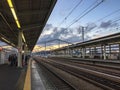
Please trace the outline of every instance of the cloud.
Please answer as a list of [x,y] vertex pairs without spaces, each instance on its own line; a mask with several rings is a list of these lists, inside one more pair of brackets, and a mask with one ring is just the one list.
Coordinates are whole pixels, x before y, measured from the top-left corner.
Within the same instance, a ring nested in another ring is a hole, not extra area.
[[45,28],[44,29],[44,30],[48,30],[52,28],[53,27],[52,24],[46,24]]
[[106,22],[101,22],[100,26],[98,27],[105,29],[117,26],[118,24],[119,23],[114,23],[110,20]]
[[[70,29],[66,28],[63,28],[55,27],[51,24],[49,24],[45,26],[44,30],[37,43],[38,44],[45,44],[45,41],[53,40],[53,42],[49,42],[52,44],[46,44],[49,45],[57,43],[58,45],[58,41],[54,41],[55,39],[59,39],[69,42],[74,43],[83,41],[82,40],[81,35],[82,37],[81,33],[77,33],[82,30],[77,27],[78,28],[68,28]],[[87,26],[87,30],[86,28],[85,33],[88,32],[89,32],[94,28],[97,26],[93,23],[88,23]],[[88,40],[90,37],[85,34],[85,40]],[[52,33],[47,33],[50,32]]]
[[[85,25],[84,28],[84,33],[88,33],[92,31],[90,30],[92,30],[98,26],[94,23],[87,23],[86,27]],[[82,29],[83,26],[78,26],[77,28],[76,26],[77,32],[78,33],[80,33],[78,34],[82,33],[82,31],[83,27]]]
[[[82,30],[81,26],[77,26],[73,28],[69,28],[55,27],[51,24],[46,24],[46,25],[43,32],[42,33],[37,43],[39,45],[45,46],[45,41],[51,41],[46,44],[47,46],[54,45],[58,45],[59,41],[55,39],[58,39],[69,42],[74,43],[82,42]],[[105,22],[101,22],[99,26],[95,23],[90,22],[89,24],[88,22],[84,28],[84,41],[90,40],[91,39],[98,38],[98,37],[106,35],[107,32],[108,34],[111,30],[112,29],[117,26],[118,26],[118,23],[114,23],[116,22],[112,23],[114,22],[110,20]],[[64,42],[59,42],[62,44],[67,44]],[[97,30],[94,30],[95,29]]]
[[47,34],[50,34],[54,31],[52,31],[53,25],[51,24],[46,24],[46,26],[45,26],[41,36],[43,36]]
[[88,23],[86,27],[86,31],[85,29],[86,33],[91,31],[92,30],[98,26],[94,23]]

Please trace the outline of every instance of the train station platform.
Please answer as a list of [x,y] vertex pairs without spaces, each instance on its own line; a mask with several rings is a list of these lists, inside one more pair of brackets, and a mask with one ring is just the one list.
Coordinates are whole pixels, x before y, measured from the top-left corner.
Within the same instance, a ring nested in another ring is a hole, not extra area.
[[35,61],[32,61],[31,68],[31,77],[32,75],[31,80],[32,78],[31,86],[32,90],[46,90],[44,85],[43,84],[43,83],[38,71],[39,68]]
[[22,90],[24,85],[24,81],[26,73],[26,67],[22,68],[19,68],[15,66],[11,66],[7,64],[2,64],[4,65],[0,65],[0,90]]
[[39,67],[38,66],[36,63],[36,62],[31,59],[30,58],[29,63],[27,66],[23,66],[23,68],[19,68],[15,66],[10,66],[10,65],[6,63],[7,64],[1,64],[0,67],[0,90],[46,90],[44,85],[43,84],[43,80],[44,78],[41,79],[40,74],[42,72],[38,72]]
[[[53,60],[51,61],[50,58],[34,57],[33,57],[29,59],[29,61],[28,65],[23,67],[24,68],[19,68],[15,66],[11,66],[7,64],[0,65],[0,90],[74,90],[74,84],[79,85],[78,81],[80,80],[81,84],[80,84],[82,88],[88,88],[88,89],[85,90],[89,90],[89,88],[89,87],[93,87],[90,90],[102,90],[102,89],[93,84],[82,79],[74,76],[74,74],[69,74],[71,73],[63,70],[62,72],[62,70],[63,68],[60,68],[58,64],[58,66],[55,66],[54,63],[58,61],[58,60],[62,61],[63,57],[62,59],[57,57],[58,58],[52,58]],[[87,67],[89,66],[92,69],[88,71],[91,71],[92,74],[97,73],[98,75],[98,72],[101,74],[106,73],[108,69],[109,72],[110,72],[110,68],[114,70],[116,71],[120,68],[118,68],[117,69],[112,67],[113,65],[112,63],[111,65],[109,69],[106,64],[105,66],[107,67],[103,67],[104,68],[108,68],[106,69],[101,70],[103,71],[92,71],[95,70],[91,67],[93,67],[98,68],[100,67],[96,67],[97,65],[97,60],[95,63],[96,63],[94,66],[94,64],[91,66],[86,64],[82,64]],[[70,61],[70,58],[64,58],[64,61]],[[68,63],[64,62],[66,66],[64,67],[69,67],[71,66],[66,64]],[[74,66],[74,65],[70,67],[72,68],[76,68],[78,66]],[[113,77],[114,76],[106,74],[103,75],[107,75],[111,77]],[[81,65],[79,68],[81,71],[81,66],[83,70],[84,69]],[[73,59],[72,60],[77,62],[78,64],[77,60]],[[105,64],[101,63],[101,66]],[[106,72],[102,72],[105,70],[106,70]],[[115,62],[110,62],[113,63],[115,64]],[[87,85],[88,87],[84,87]],[[94,88],[98,88],[96,89],[92,89]],[[110,78],[105,77],[108,79]],[[51,62],[53,61],[55,61],[55,62]],[[114,77],[115,78],[119,76]],[[114,79],[109,79],[112,80]],[[77,83],[72,83],[75,82]],[[75,69],[74,71],[76,71]],[[84,85],[83,83],[84,81]],[[116,86],[115,88],[117,88]],[[57,60],[54,60],[55,59]],[[81,63],[81,60],[80,61]],[[95,73],[92,73],[93,72]]]

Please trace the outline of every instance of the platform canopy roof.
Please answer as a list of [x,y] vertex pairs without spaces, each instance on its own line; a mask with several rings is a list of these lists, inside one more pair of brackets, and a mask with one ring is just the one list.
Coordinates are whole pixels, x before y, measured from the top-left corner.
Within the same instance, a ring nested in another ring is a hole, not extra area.
[[56,51],[68,49],[78,48],[85,47],[97,46],[101,46],[115,44],[120,44],[120,33],[115,33],[110,35],[109,35],[97,38],[90,40],[78,43],[67,46],[60,48],[58,48],[52,51]]
[[54,7],[57,0],[0,0],[0,40],[5,42],[13,46],[17,47],[18,43],[18,33],[21,29],[23,32],[22,36],[24,43],[25,41],[27,45],[29,50],[32,50],[34,47],[45,25]]

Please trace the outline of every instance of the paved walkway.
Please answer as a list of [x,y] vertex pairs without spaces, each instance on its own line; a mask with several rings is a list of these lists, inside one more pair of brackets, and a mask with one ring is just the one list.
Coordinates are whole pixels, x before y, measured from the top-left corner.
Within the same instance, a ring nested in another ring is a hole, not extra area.
[[37,68],[38,69],[39,69],[35,61],[32,61],[32,73],[31,71],[32,77],[31,76],[32,80],[32,87],[31,85],[32,89],[33,90],[46,90],[44,86],[40,76],[39,76]]
[[18,85],[17,84],[19,80],[19,78],[21,75],[21,73],[23,69],[15,67],[15,66],[12,67],[6,64],[2,65],[0,65],[0,90],[16,90],[16,89]]

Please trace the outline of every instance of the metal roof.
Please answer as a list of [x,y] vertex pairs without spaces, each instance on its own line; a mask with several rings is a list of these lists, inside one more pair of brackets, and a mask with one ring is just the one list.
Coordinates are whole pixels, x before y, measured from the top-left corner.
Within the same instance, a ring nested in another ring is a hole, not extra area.
[[20,29],[18,28],[11,11],[9,6],[7,2],[7,0],[0,0],[0,40],[12,45],[14,44],[17,48],[18,42],[18,31],[21,30],[23,30],[23,33],[25,37],[27,45],[30,51],[31,50],[32,50],[38,39],[48,19],[54,7],[57,0],[11,0],[13,3],[14,8],[17,16],[20,23],[21,27]]
[[70,49],[74,48],[78,48],[76,47],[80,48],[78,47],[84,47],[95,46],[99,45],[97,46],[101,45],[105,45],[109,44],[120,43],[120,33],[117,33],[110,35],[98,38],[90,40],[83,42],[82,42],[75,44],[67,46],[53,50],[54,51],[65,50],[63,49],[72,48]]
[[87,41],[79,43],[77,43],[75,47],[83,46],[96,45],[102,45],[106,44],[104,45],[109,44],[116,43],[120,43],[120,33],[116,33],[114,34],[113,34],[106,36],[94,39]]

